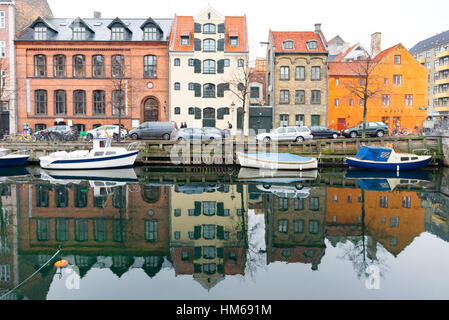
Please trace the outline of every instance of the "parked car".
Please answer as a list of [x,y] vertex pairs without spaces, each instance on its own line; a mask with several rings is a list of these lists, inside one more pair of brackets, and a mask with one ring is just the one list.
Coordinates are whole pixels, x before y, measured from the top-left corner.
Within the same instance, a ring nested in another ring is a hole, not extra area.
[[[372,136],[383,137],[384,135],[388,135],[389,131],[388,127],[385,123],[381,122],[367,122],[366,125],[366,135],[368,136]],[[359,136],[362,136],[363,127],[363,123],[362,123],[354,127],[346,129],[342,131],[342,135],[346,137],[355,138]]]
[[326,127],[320,126],[311,126],[310,129],[312,133],[314,139],[324,138],[328,139],[329,138],[337,139],[341,134],[339,131],[331,129]]
[[177,141],[203,141],[201,142],[210,141],[222,141],[223,137],[223,133],[219,131],[215,130],[210,130],[210,128],[183,128],[178,130],[177,130],[172,133],[171,139]]
[[223,139],[231,137],[230,136],[230,131],[228,130],[224,130],[212,127],[205,127],[202,129],[206,132],[216,133],[222,136]]
[[[86,138],[87,141],[91,141],[94,138],[107,138],[106,132],[107,130],[108,136],[112,138],[118,135],[119,130],[119,126],[117,125],[106,125],[105,127],[101,126],[89,131],[87,131]],[[126,138],[127,134],[127,130],[122,128],[120,131],[121,135],[121,139],[122,139]]]
[[138,127],[133,129],[129,132],[129,136],[134,140],[146,138],[160,139],[169,140],[173,131],[177,128],[175,122],[144,122]]
[[36,132],[34,136],[36,140],[41,141],[74,141],[78,140],[79,133],[74,126],[62,125],[56,125],[40,131]]
[[287,127],[282,127],[275,129],[268,133],[258,134],[256,138],[258,142],[259,141],[263,141],[268,142],[272,140],[281,142],[282,141],[287,141],[302,142],[306,140],[311,140],[313,137],[310,129],[306,127],[292,126]]

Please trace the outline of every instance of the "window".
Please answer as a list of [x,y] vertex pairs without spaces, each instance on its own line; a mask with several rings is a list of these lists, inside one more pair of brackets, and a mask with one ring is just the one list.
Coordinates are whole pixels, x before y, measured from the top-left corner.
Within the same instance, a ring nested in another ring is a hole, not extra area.
[[238,46],[238,37],[230,37],[229,40],[229,45],[232,46]]
[[258,87],[250,87],[250,98],[259,98],[260,96],[260,88]]
[[309,50],[316,50],[317,48],[317,41],[310,41],[306,43],[307,46]]
[[149,221],[145,221],[145,240],[151,242],[156,242],[158,239],[158,230],[157,221],[153,220]]
[[303,90],[296,90],[295,95],[295,103],[298,104],[305,104],[305,91]]
[[278,222],[278,232],[281,233],[288,233],[288,225],[289,221],[284,219],[280,219]]
[[349,101],[349,105],[352,106],[354,105],[354,99],[351,98]]
[[297,67],[296,66],[295,79],[298,80],[305,80],[305,67],[301,66]]
[[111,40],[117,41],[121,41],[125,40],[125,28],[121,27],[112,27],[111,32]]
[[203,203],[203,214],[207,216],[211,216],[215,215],[215,211],[216,203],[214,202],[206,201],[204,202]]
[[203,225],[203,235],[204,239],[211,240],[211,239],[215,239],[215,225]]
[[188,62],[189,67],[190,66],[194,66],[195,64],[195,59],[189,59]]
[[105,91],[101,90],[96,90],[94,91],[93,92],[93,113],[96,114],[105,114]]
[[380,199],[380,208],[388,208],[388,197],[386,196],[381,196]]
[[[295,116],[295,125],[298,126],[304,126],[305,122],[305,116],[303,114],[299,114]],[[296,201],[295,202],[296,204]]]
[[283,114],[281,114],[280,117],[280,127],[283,127],[288,126],[289,120],[289,115]]
[[88,220],[86,219],[76,219],[75,222],[75,240],[78,241],[87,241],[88,239]]
[[334,99],[334,104],[335,106],[339,106],[339,99],[337,98],[338,99]]
[[309,223],[309,232],[312,234],[318,234],[319,230],[319,221],[315,220],[310,220]]
[[284,41],[283,44],[283,49],[286,50],[293,50],[294,48],[294,42],[290,40],[286,40],[288,41]]
[[[288,211],[288,198],[278,198],[278,207],[279,211]],[[291,129],[290,127],[289,129]]]
[[390,217],[390,227],[398,227],[399,225],[399,217]]
[[157,29],[154,27],[145,27],[144,30],[144,41],[152,41],[157,40]]
[[339,86],[339,78],[335,78],[335,86]]
[[402,75],[394,75],[393,78],[393,84],[396,85],[402,85]]
[[73,77],[85,77],[85,56],[83,55],[77,55],[73,56]]
[[56,220],[56,241],[68,241],[69,238],[68,233],[69,233],[68,226],[68,219],[58,218]]
[[401,55],[395,55],[394,60],[394,64],[396,65],[400,65],[401,63]]
[[405,95],[405,106],[413,106],[413,95],[409,94]]
[[411,208],[411,197],[409,196],[404,196],[402,200],[402,207],[405,208]]
[[174,114],[176,115],[180,115],[181,111],[180,107],[175,107],[174,110]]
[[178,82],[174,83],[174,90],[180,90],[180,84],[181,83]]
[[45,77],[46,75],[46,56],[44,55],[36,55],[34,58],[35,77]]
[[85,114],[86,112],[86,94],[84,90],[76,90],[73,95],[74,113],[75,114]]
[[302,220],[294,220],[293,223],[294,229],[294,233],[303,233],[304,231],[304,220],[300,219]]
[[389,106],[390,104],[390,95],[388,95],[384,94],[383,96],[382,94],[382,105],[385,106]]
[[94,55],[92,58],[92,76],[95,78],[101,78],[105,76],[105,63],[104,56],[102,55]]
[[238,67],[244,67],[244,60],[242,59],[238,59]]
[[189,46],[190,44],[190,37],[188,36],[181,36],[181,46]]
[[66,57],[63,55],[57,55],[55,56],[54,57],[54,77],[65,77],[66,75],[65,71],[66,63]]
[[0,58],[2,58],[6,57],[6,42],[4,41],[0,41]]
[[215,251],[216,251],[214,246],[206,246],[208,247],[203,247],[203,255],[204,259],[214,259],[215,257]]
[[215,98],[215,85],[213,84],[205,84],[203,87],[203,98]]
[[203,33],[208,34],[215,34],[216,32],[216,26],[213,24],[204,24],[203,27]]
[[180,59],[179,58],[175,58],[174,61],[174,66],[180,66]]
[[319,198],[317,197],[311,197],[309,200],[309,209],[312,211],[319,211],[320,206],[319,202]]
[[149,55],[144,57],[144,76],[150,78],[155,78],[157,75],[156,71],[157,67],[157,61],[156,56],[152,55]]
[[55,114],[66,114],[67,110],[66,105],[66,91],[64,90],[57,90],[54,92],[55,108]]
[[318,90],[312,90],[311,103],[314,104],[321,104],[321,92]]
[[5,20],[5,13],[4,11],[0,11],[0,28],[2,28],[2,29],[6,27]]
[[73,28],[73,40],[86,40],[87,36],[86,28],[81,26],[78,26]]
[[216,64],[214,60],[205,60],[203,63],[203,73],[206,74],[215,74],[216,72]]
[[112,93],[112,114],[115,115],[119,115],[119,113],[123,115],[124,114],[125,102],[125,92],[124,94],[123,90],[113,90]]
[[38,220],[37,218],[37,240],[40,241],[48,241],[50,238],[50,232],[49,219],[43,219],[39,218]]
[[124,71],[125,66],[124,61],[124,56],[122,55],[115,55],[111,57],[111,73],[112,77],[118,77],[116,78],[124,77],[125,69]]
[[388,85],[388,78],[384,78],[384,84],[387,85]]
[[290,100],[290,94],[288,90],[281,90],[280,93],[280,104],[289,104]]
[[290,68],[288,67],[282,66],[284,67],[280,67],[280,80],[289,80],[290,78],[290,73],[289,75]]
[[34,27],[34,40],[47,40],[47,28],[44,26]]
[[204,40],[203,41],[203,51],[206,52],[214,52],[216,51],[215,44],[215,40],[211,39],[206,39]]
[[[6,70],[0,70],[0,88],[2,89],[6,88],[6,83],[7,77]],[[4,108],[3,107],[2,104],[5,102],[0,102],[0,109]]]
[[321,68],[319,66],[315,66],[310,70],[312,70],[311,79],[312,80],[321,80]]
[[224,67],[230,67],[230,60],[228,59],[224,59]]
[[216,264],[214,263],[210,264],[205,264],[203,265],[203,269],[204,273],[210,274],[214,274],[216,271]]
[[35,93],[35,110],[36,114],[40,114],[42,115],[47,114],[47,91],[45,90],[36,90]]

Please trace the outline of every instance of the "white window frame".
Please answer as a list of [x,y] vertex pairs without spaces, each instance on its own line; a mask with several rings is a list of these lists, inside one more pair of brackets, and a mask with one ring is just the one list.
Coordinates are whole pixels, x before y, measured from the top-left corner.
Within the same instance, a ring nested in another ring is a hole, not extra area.
[[5,11],[0,11],[0,28],[2,29],[6,28],[6,18]]

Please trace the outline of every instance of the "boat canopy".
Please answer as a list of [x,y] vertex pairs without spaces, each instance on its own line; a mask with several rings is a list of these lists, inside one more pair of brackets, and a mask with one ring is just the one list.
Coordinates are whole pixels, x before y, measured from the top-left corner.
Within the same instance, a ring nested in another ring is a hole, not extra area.
[[374,161],[381,162],[387,162],[392,152],[392,149],[387,148],[373,147],[368,147],[364,146],[359,149],[359,151],[355,157],[360,160]]

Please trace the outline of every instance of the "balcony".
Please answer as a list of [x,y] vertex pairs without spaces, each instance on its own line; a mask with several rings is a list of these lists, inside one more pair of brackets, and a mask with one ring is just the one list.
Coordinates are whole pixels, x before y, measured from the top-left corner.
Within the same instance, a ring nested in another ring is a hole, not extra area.
[[449,64],[444,64],[446,65],[439,65],[436,69],[435,71],[438,72],[446,70],[449,70]]
[[439,79],[435,81],[435,85],[438,85],[449,84],[449,77],[447,78],[445,78]]
[[446,51],[442,51],[436,55],[436,57],[437,59],[442,58],[448,56],[449,56],[449,50],[444,50]]
[[435,94],[435,98],[437,99],[444,98],[449,98],[449,90],[445,92],[439,92]]

